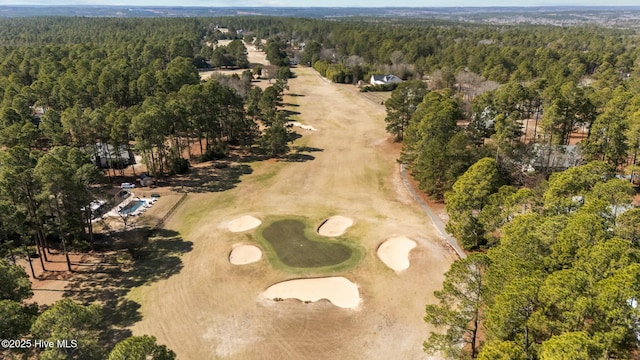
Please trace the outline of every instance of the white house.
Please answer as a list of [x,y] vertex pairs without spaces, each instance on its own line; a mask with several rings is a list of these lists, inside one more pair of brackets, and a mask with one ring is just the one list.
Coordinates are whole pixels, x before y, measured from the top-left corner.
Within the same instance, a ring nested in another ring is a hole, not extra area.
[[372,75],[370,79],[370,84],[373,85],[381,85],[393,83],[399,83],[403,81],[398,77],[394,75],[390,74],[388,75]]

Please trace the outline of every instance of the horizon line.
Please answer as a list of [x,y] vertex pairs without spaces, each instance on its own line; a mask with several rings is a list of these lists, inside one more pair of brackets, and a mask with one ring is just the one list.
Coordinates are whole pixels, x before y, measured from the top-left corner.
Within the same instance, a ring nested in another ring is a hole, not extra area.
[[0,4],[0,7],[102,7],[143,8],[205,8],[228,9],[253,9],[268,8],[275,9],[279,8],[302,9],[347,9],[351,8],[366,9],[440,9],[463,8],[502,8],[507,9],[530,8],[548,8],[552,9],[563,8],[598,8],[602,9],[613,8],[634,8],[640,10],[640,5],[573,5],[569,4],[561,5],[519,5],[515,6],[509,5],[485,5],[429,6],[289,6],[285,5],[275,6],[264,5],[258,6],[227,6],[205,5],[121,5],[99,4]]

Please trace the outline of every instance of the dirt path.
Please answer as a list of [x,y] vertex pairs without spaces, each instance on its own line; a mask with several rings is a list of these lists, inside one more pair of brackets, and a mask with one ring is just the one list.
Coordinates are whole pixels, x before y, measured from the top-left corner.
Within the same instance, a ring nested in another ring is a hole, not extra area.
[[[183,268],[176,276],[131,291],[130,298],[142,304],[143,320],[132,328],[134,334],[151,334],[175,351],[181,359],[426,359],[421,347],[430,329],[422,320],[425,304],[434,301],[433,291],[440,288],[444,273],[457,256],[445,243],[430,220],[411,198],[403,186],[397,163],[398,149],[384,131],[384,107],[373,105],[350,88],[325,82],[311,68],[296,68],[297,77],[289,81],[290,91],[284,100],[290,110],[300,112],[295,120],[314,127],[317,132],[295,128],[302,136],[292,145],[299,161],[292,162],[272,160],[250,164],[253,173],[242,176],[236,187],[223,192],[190,194],[180,208],[166,223],[165,227],[179,232],[184,239],[193,242],[193,250],[182,256]],[[255,244],[251,233],[231,233],[224,226],[228,221],[247,214],[263,219],[273,215],[298,215],[307,217],[318,225],[329,216],[340,215],[352,218],[355,222],[344,235],[358,240],[366,252],[363,261],[353,269],[332,275],[344,276],[358,285],[362,302],[357,310],[338,308],[325,301],[308,304],[290,300],[280,302],[258,301],[258,295],[272,284],[299,276],[274,270],[264,259],[251,265],[237,266],[229,264],[228,255],[235,243]],[[399,275],[384,265],[376,255],[376,249],[382,241],[395,236],[407,236],[419,244],[410,254],[411,267]]]

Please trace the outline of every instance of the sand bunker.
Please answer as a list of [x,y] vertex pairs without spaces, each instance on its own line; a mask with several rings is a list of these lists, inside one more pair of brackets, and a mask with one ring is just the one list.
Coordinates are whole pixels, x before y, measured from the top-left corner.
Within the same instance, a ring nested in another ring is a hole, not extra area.
[[252,263],[256,262],[260,260],[262,256],[262,251],[257,247],[253,245],[241,245],[234,247],[229,256],[229,260],[231,264],[236,265],[243,265]]
[[261,224],[260,220],[252,216],[247,215],[233,220],[228,223],[227,227],[229,231],[234,232],[241,232],[253,229],[257,227]]
[[318,234],[329,237],[334,237],[342,235],[349,227],[353,225],[353,219],[342,216],[333,216],[326,220],[318,229]]
[[409,254],[411,250],[417,246],[416,242],[406,237],[402,236],[388,239],[380,245],[377,251],[378,256],[384,264],[396,272],[400,272],[409,268],[410,264],[409,259]]
[[298,279],[286,281],[272,285],[260,295],[271,300],[278,299],[285,299],[294,298],[303,301],[309,301],[313,302],[322,299],[326,299],[336,306],[343,308],[356,308],[360,301],[360,297],[357,285],[344,277],[328,277],[324,278]]
[[318,131],[314,127],[310,125],[306,125],[299,122],[289,122],[292,126],[299,127],[305,130],[314,131]]

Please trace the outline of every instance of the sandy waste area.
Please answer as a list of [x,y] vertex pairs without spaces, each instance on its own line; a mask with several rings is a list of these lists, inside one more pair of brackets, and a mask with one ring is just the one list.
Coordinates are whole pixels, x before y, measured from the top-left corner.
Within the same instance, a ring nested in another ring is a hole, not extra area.
[[383,263],[396,272],[400,272],[409,268],[410,266],[409,255],[411,250],[417,246],[415,241],[403,236],[388,239],[380,245],[377,251],[378,256]]
[[288,299],[293,298],[302,301],[309,301],[314,302],[322,299],[326,299],[336,306],[343,308],[356,308],[360,302],[360,297],[357,285],[344,277],[327,277],[323,278],[314,278],[290,280],[278,283],[271,286],[259,296],[272,300],[279,299]]

